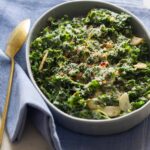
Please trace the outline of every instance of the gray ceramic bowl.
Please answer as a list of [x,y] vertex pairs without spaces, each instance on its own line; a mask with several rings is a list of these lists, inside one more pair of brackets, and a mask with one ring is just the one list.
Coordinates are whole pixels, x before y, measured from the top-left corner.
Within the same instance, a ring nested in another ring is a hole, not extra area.
[[71,17],[78,16],[82,16],[86,14],[90,9],[95,8],[105,8],[111,10],[115,12],[125,12],[131,15],[132,19],[131,23],[134,27],[135,32],[141,37],[145,38],[148,41],[150,41],[150,37],[148,33],[143,25],[139,20],[139,19],[132,14],[126,10],[117,6],[113,5],[109,3],[92,0],[82,0],[84,1],[80,1],[66,2],[51,8],[41,16],[39,18],[35,23],[32,28],[29,35],[27,42],[26,51],[26,57],[27,65],[29,76],[34,85],[37,89],[45,101],[47,103],[55,118],[55,120],[65,127],[77,132],[93,135],[100,135],[118,133],[129,129],[133,127],[145,119],[150,113],[150,102],[146,103],[143,107],[133,112],[121,117],[116,118],[109,120],[94,120],[82,119],[71,116],[63,112],[57,108],[51,103],[48,100],[41,91],[37,85],[33,77],[29,60],[30,46],[31,43],[36,37],[41,30],[41,29],[47,25],[47,19],[51,16],[58,18],[62,17],[65,13]]

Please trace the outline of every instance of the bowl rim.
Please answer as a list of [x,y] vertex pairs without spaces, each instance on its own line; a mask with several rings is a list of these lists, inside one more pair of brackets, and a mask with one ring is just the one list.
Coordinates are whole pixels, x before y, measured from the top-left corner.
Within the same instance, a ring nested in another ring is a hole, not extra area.
[[43,93],[38,86],[34,78],[32,73],[31,66],[29,58],[30,46],[31,41],[31,37],[33,33],[33,31],[38,23],[42,18],[53,10],[64,5],[73,3],[88,2],[94,2],[98,3],[105,4],[115,9],[115,8],[130,15],[131,15],[132,19],[133,17],[143,29],[147,35],[148,39],[150,39],[150,34],[142,22],[133,14],[129,11],[124,8],[121,7],[117,5],[113,4],[109,2],[107,2],[96,0],[76,0],[74,1],[67,1],[56,5],[52,7],[46,11],[41,15],[37,18],[32,27],[29,33],[26,44],[26,52],[25,54],[27,66],[27,72],[29,76],[29,77],[33,84],[44,100],[47,104],[60,114],[64,116],[69,119],[78,121],[82,122],[93,123],[106,123],[119,121],[133,116],[142,111],[146,107],[150,104],[150,101],[149,101],[141,107],[138,109],[126,114],[125,115],[114,118],[108,119],[97,120],[93,119],[77,118],[79,117],[72,116],[64,112],[58,108],[48,100],[48,99]]

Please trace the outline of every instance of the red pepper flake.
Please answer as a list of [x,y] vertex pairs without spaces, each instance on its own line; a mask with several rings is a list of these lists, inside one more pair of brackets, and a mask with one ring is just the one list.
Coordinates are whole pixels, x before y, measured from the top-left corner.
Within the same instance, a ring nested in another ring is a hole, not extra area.
[[100,63],[100,67],[104,68],[108,66],[109,64],[109,62],[108,61],[104,61]]

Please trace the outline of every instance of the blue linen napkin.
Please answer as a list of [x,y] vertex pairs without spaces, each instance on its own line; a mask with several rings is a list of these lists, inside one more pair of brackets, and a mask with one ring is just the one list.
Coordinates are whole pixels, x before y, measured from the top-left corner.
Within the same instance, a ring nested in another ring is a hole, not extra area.
[[[150,137],[150,118],[148,118],[142,123],[136,127],[126,132],[119,134],[107,136],[89,136],[76,133],[62,127],[56,123],[55,124],[51,113],[47,106],[30,81],[26,74],[25,49],[24,46],[17,56],[16,60],[19,64],[16,63],[15,68],[15,76],[13,85],[13,89],[11,99],[10,108],[8,113],[7,128],[8,133],[11,140],[14,141],[19,139],[23,130],[26,119],[27,113],[35,125],[47,140],[57,150],[63,149],[66,150],[108,150],[112,149],[117,150],[149,150],[150,145],[149,141]],[[21,21],[26,18],[31,18],[33,22],[39,15],[49,8],[63,1],[64,0],[42,0],[44,1],[28,0],[25,1],[21,0],[0,0],[0,46],[3,50],[9,33],[15,25]],[[0,112],[2,112],[3,103],[4,103],[6,94],[8,77],[10,64],[9,60],[4,53],[0,50]],[[133,0],[133,6],[129,5],[132,2],[129,0],[106,0],[114,2],[124,7],[132,12],[140,18],[148,29],[150,28],[150,22],[148,18],[150,17],[150,10],[138,7],[143,3],[139,0]]]
[[[30,113],[30,119],[34,122],[36,126],[46,139],[55,149],[60,150],[60,144],[56,131],[53,118],[51,113],[47,106],[25,73],[21,67],[16,63],[15,68],[13,84],[11,98],[8,114],[7,121],[7,130],[11,141],[15,141],[19,139],[23,130],[26,119],[27,113]],[[1,114],[4,105],[6,94],[7,88],[7,84],[9,77],[10,65],[10,61],[8,57],[0,49],[0,102],[0,112]]]

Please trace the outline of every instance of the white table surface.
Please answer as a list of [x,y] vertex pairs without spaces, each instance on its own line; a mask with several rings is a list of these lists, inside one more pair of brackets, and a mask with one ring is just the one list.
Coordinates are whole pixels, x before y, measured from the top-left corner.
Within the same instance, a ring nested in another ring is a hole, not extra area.
[[21,139],[18,143],[12,143],[10,142],[8,137],[6,133],[4,134],[2,148],[1,146],[1,150],[52,150],[46,142],[35,128],[27,121],[24,132],[23,131],[23,135]]

